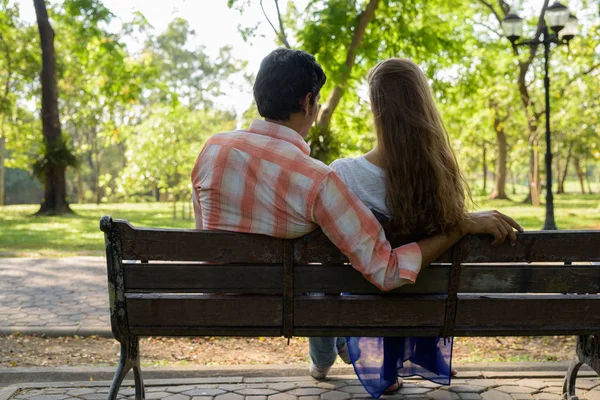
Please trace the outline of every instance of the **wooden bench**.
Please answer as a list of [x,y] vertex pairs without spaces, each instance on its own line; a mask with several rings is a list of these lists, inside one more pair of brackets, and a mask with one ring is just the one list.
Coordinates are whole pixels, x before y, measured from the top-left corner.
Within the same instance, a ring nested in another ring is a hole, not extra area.
[[[386,293],[380,292],[347,263],[346,259],[319,230],[292,241],[257,235],[210,231],[135,228],[125,221],[104,216],[99,225],[105,235],[112,332],[121,345],[121,356],[108,398],[115,399],[122,380],[130,369],[134,370],[136,399],[144,399],[144,388],[140,368],[138,338],[146,336],[350,336],[481,336],[578,335],[577,353],[567,373],[563,390],[569,398],[575,395],[575,380],[579,368],[584,362],[600,374],[600,267],[590,261],[600,261],[600,231],[525,232],[519,235],[515,248],[506,244],[493,248],[488,237],[469,236],[420,273],[417,283]],[[394,245],[406,243],[406,239],[390,233],[388,237]],[[325,293],[322,297],[309,294],[314,292]],[[122,260],[141,261],[127,264]],[[353,294],[340,296],[341,291]]]

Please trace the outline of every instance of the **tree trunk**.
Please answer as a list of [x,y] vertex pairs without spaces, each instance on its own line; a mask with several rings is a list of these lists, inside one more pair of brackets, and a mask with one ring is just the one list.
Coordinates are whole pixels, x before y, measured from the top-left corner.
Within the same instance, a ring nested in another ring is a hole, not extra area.
[[[498,157],[496,163],[494,188],[490,196],[490,199],[509,199],[505,191],[507,172],[506,163],[507,165],[507,141],[505,132],[499,121],[495,118],[494,122],[496,134],[498,150]],[[514,182],[513,184],[513,192],[514,190]]]
[[512,170],[511,172],[511,176],[512,190],[512,194],[515,195],[517,194],[516,187],[516,175]]
[[541,189],[540,184],[539,163],[539,159],[537,145],[537,140],[536,142],[531,144],[530,157],[530,167],[528,175],[529,177],[529,186],[530,188],[528,197],[523,201],[526,203],[530,203],[535,206],[540,206],[540,197]]
[[[56,72],[56,66],[54,46],[54,32],[50,24],[46,7],[44,0],[33,0],[34,4],[40,37],[42,53],[42,69],[41,76],[42,98],[41,116],[42,120],[44,140],[47,147],[51,148],[60,144],[62,140],[58,106],[58,94]],[[59,215],[72,212],[66,200],[66,190],[65,165],[49,163],[44,175],[44,197],[40,208],[37,214],[52,214]]]
[[582,170],[581,168],[580,161],[579,157],[574,157],[574,165],[576,169],[576,173],[577,173],[580,183],[581,190],[581,194],[586,194],[585,191],[584,175]]
[[83,185],[83,181],[82,177],[81,170],[82,169],[78,168],[76,173],[77,175],[77,200],[78,204],[83,204],[84,200]]
[[483,144],[482,160],[483,164],[483,191],[482,195],[486,195],[487,191],[487,177],[488,173],[487,166],[487,148],[485,142]]
[[571,141],[569,144],[567,156],[564,168],[561,175],[558,176],[558,183],[557,194],[560,194],[564,193],[564,183],[567,177],[568,173],[568,168],[572,155],[572,148],[573,150],[574,141]]
[[316,124],[320,127],[328,127],[331,121],[332,116],[341,99],[351,72],[355,62],[357,52],[363,39],[366,28],[369,23],[373,18],[380,0],[370,0],[365,9],[361,14],[350,45],[347,54],[344,66],[344,73],[341,79],[330,93],[325,103],[321,109],[317,118]]
[[5,206],[5,165],[6,153],[5,138],[2,136],[0,136],[0,206]]

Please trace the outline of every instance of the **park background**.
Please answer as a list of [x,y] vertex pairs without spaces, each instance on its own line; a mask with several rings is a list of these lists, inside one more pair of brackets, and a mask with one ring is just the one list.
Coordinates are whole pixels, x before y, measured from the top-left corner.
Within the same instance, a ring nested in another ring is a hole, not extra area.
[[[97,220],[106,213],[141,226],[192,228],[190,171],[206,139],[214,133],[244,127],[258,115],[252,100],[252,82],[262,58],[277,46],[302,49],[315,55],[329,77],[322,93],[322,110],[308,138],[313,156],[328,163],[337,158],[362,154],[371,149],[375,140],[365,81],[367,71],[385,57],[413,58],[427,74],[452,143],[475,200],[474,209],[495,208],[516,218],[527,230],[541,229],[544,220],[545,134],[542,49],[521,48],[517,57],[501,30],[501,21],[513,7],[525,20],[525,36],[533,36],[550,1],[546,0],[192,0],[160,1],[75,0],[45,1],[54,36],[60,147],[49,146],[40,119],[42,54],[33,1],[0,0],[0,257],[65,257],[103,254],[103,241]],[[596,0],[569,0],[568,7],[579,18],[579,33],[568,45],[552,49],[550,67],[552,144],[556,223],[560,229],[600,229],[600,3]],[[556,360],[570,357],[573,342],[570,338],[506,339],[464,339],[458,352],[467,360]],[[287,348],[273,339],[248,339],[248,343],[227,342],[230,363],[246,359],[238,353],[252,343],[282,354],[282,362],[305,359],[304,346]],[[35,348],[42,345],[34,338],[17,337],[1,337],[5,351],[22,346],[31,348],[29,359],[18,363],[53,363]],[[63,187],[65,204],[48,207],[42,196],[48,187]],[[200,343],[178,338],[181,355],[155,355],[174,362]],[[65,180],[47,178],[50,167],[65,169]],[[2,353],[0,363],[13,364],[15,355]],[[477,353],[475,344],[486,343],[484,355]],[[159,339],[147,339],[148,347],[160,345]],[[165,349],[177,346],[169,339],[163,339]],[[62,365],[74,359],[53,356]],[[89,340],[79,347],[93,348]],[[65,346],[63,353],[73,352],[73,347]],[[64,339],[63,344],[85,339]],[[82,362],[97,362],[81,356]]]

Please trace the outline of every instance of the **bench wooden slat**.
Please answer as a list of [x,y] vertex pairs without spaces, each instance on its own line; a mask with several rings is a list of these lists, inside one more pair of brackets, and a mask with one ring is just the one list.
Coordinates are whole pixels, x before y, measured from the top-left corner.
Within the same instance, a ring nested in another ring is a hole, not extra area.
[[[521,264],[504,265],[492,264],[468,264],[463,266],[459,292],[466,293],[600,293],[600,267],[591,265]],[[381,291],[371,284],[349,264],[323,265],[301,265],[295,267],[295,282],[294,289],[296,294],[311,292],[336,293],[347,292],[359,294],[381,294]],[[448,291],[449,265],[431,265],[420,272],[417,281],[414,285],[406,285],[389,292],[393,294],[406,293],[421,294],[444,293]]]
[[256,235],[216,231],[198,231],[194,229],[158,229],[133,227],[126,221],[116,220],[112,223],[121,231],[122,260],[196,261],[231,263],[282,263],[283,251],[283,240],[261,235]]
[[281,296],[207,295],[196,294],[192,295],[178,294],[143,294],[131,293],[126,295],[128,317],[130,326],[138,328],[145,327],[188,327],[195,326],[200,328],[205,327],[278,327],[282,326],[283,301]]
[[357,326],[372,327],[388,327],[401,325],[411,327],[442,327],[446,304],[446,296],[442,295],[416,296],[379,296],[365,295],[357,296],[353,295],[343,296],[315,296],[307,295],[296,297],[294,303],[294,326],[298,328],[305,327],[353,327]]
[[133,291],[144,292],[164,292],[175,291],[179,292],[234,293],[261,294],[283,294],[283,266],[276,264],[262,264],[244,265],[226,264],[222,265],[200,264],[155,264],[124,264],[125,289],[128,293]]
[[[466,249],[464,262],[471,263],[496,262],[565,262],[588,261],[600,261],[600,236],[598,231],[532,231],[519,234],[516,246],[512,247],[507,242],[497,247],[490,246],[491,237],[483,235],[477,236],[468,236],[462,239],[465,243]],[[332,244],[322,232],[319,231],[295,240],[295,264],[324,263],[342,263],[347,262],[347,258]],[[390,241],[396,246],[406,243],[406,237],[389,237]],[[451,255],[449,250],[436,261],[442,263],[451,262]],[[570,240],[564,240],[567,234]]]
[[474,295],[464,295],[459,297],[456,321],[456,330],[458,334],[461,330],[494,331],[511,331],[515,335],[520,335],[524,332],[538,332],[567,331],[579,329],[584,330],[596,330],[597,333],[600,328],[600,295],[492,295],[488,296]]
[[131,334],[138,336],[238,336],[255,337],[259,336],[268,337],[277,337],[282,336],[282,327],[276,327],[199,327],[194,324],[189,326],[178,326],[168,327],[162,326],[158,327],[152,326],[134,326],[130,328]]

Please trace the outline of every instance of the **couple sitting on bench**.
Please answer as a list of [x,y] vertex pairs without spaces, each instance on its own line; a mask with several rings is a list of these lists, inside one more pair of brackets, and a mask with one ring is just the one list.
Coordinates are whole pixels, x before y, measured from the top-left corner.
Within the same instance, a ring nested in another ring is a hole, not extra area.
[[[313,56],[301,51],[276,49],[262,61],[254,86],[254,97],[262,120],[254,120],[248,129],[215,134],[207,141],[192,171],[194,208],[197,228],[260,234],[289,239],[302,236],[320,227],[327,236],[348,258],[354,268],[379,289],[386,291],[415,282],[419,272],[467,234],[491,234],[494,246],[508,239],[513,245],[517,238],[514,230],[523,230],[512,218],[495,211],[467,213],[468,190],[450,145],[448,136],[424,74],[414,62],[403,59],[388,59],[377,64],[368,74],[369,92],[377,139],[375,148],[363,156],[338,160],[328,166],[310,157],[310,148],[304,140],[319,111],[320,91],[326,80],[324,72]],[[352,363],[366,390],[374,397],[397,390],[401,385],[400,377],[419,375],[438,383],[450,384],[452,340],[437,338],[310,338],[310,375],[317,379],[324,379],[338,355],[347,363]],[[398,232],[421,235],[424,239],[393,249],[388,241],[378,220],[387,219]],[[380,374],[372,375],[373,363]]]

